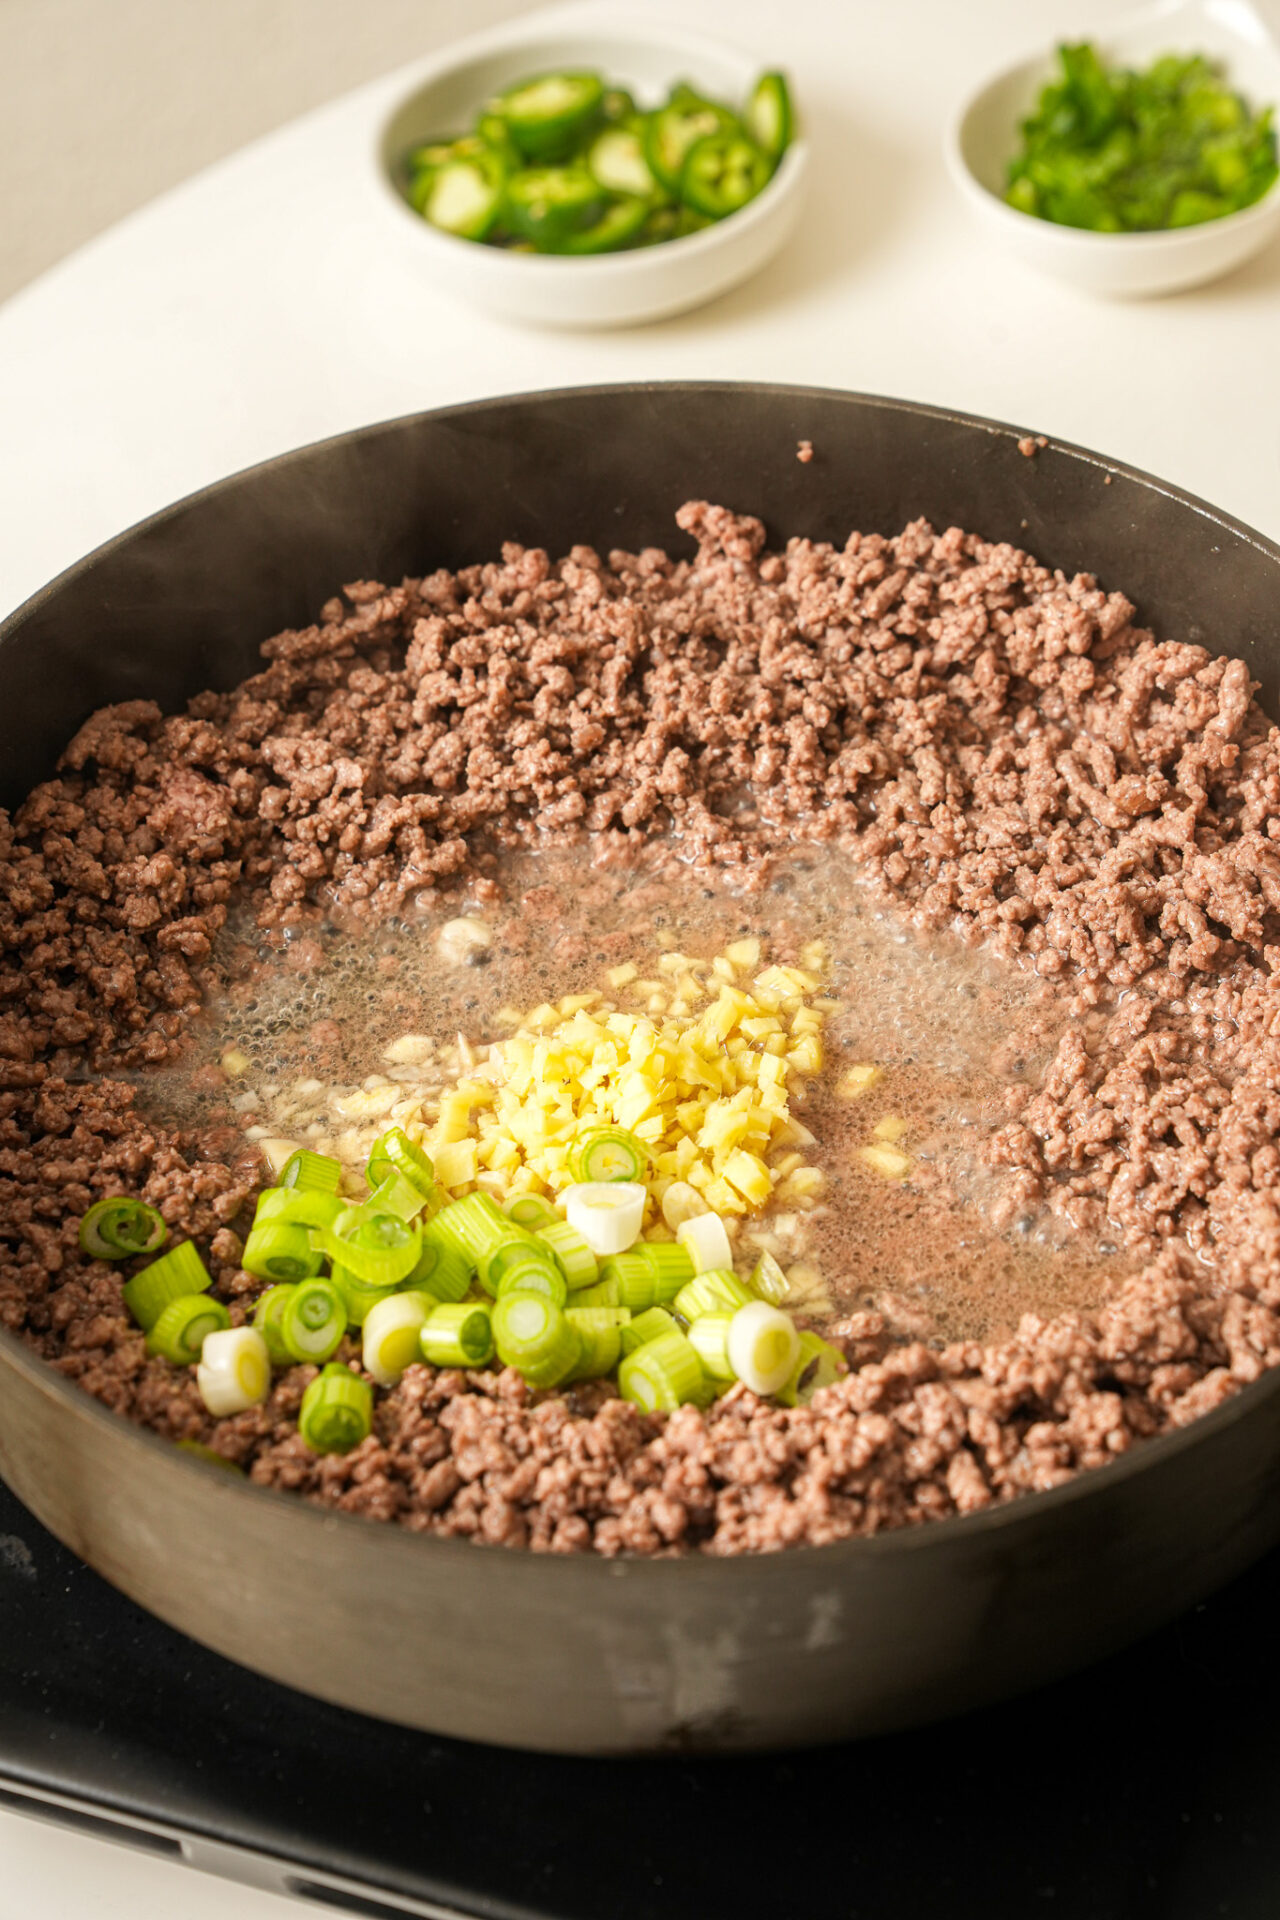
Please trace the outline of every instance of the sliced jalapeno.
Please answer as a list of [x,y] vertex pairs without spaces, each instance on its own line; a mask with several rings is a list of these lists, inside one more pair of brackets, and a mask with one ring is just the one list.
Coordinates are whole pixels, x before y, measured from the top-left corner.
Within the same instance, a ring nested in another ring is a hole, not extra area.
[[619,87],[607,87],[601,101],[602,118],[610,122],[623,122],[633,119],[637,114],[637,107],[634,98],[627,89]]
[[501,116],[522,153],[532,160],[551,159],[567,153],[581,140],[600,114],[605,89],[599,74],[586,71],[554,73],[540,76],[510,88],[491,102],[489,110]]
[[588,255],[614,251],[632,243],[642,231],[651,209],[651,199],[642,195],[617,195],[596,223],[583,231],[568,236],[559,244],[557,251],[570,255]]
[[738,210],[757,195],[770,178],[772,170],[769,160],[743,133],[718,132],[700,139],[688,151],[680,177],[680,197],[688,208],[717,220]]
[[679,193],[681,174],[687,154],[698,141],[717,133],[740,132],[739,123],[729,111],[715,103],[702,100],[685,88],[678,100],[673,93],[672,101],[650,117],[644,135],[645,158],[658,181],[672,193]]
[[765,73],[757,83],[748,102],[744,118],[747,129],[757,146],[775,164],[790,143],[793,131],[793,115],[789,89],[785,76],[780,71]]
[[474,135],[498,154],[508,172],[514,172],[524,165],[523,157],[513,138],[506,121],[499,113],[483,113],[477,118]]
[[529,168],[511,175],[506,182],[505,220],[515,233],[540,244],[553,246],[594,225],[605,212],[606,194],[588,169],[579,163],[570,166]]
[[477,151],[451,158],[426,177],[419,209],[431,224],[457,237],[482,241],[495,226],[502,201],[506,171],[499,156],[481,141],[465,142]]
[[596,136],[587,152],[587,166],[598,182],[613,193],[653,197],[659,191],[656,180],[645,156],[641,131],[637,127],[609,126]]

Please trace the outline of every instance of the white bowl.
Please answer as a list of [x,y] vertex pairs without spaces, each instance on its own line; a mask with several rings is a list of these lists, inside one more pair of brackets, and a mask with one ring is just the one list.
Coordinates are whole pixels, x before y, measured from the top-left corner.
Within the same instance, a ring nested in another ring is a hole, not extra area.
[[804,139],[794,140],[766,188],[744,208],[699,233],[635,251],[575,258],[521,254],[452,237],[424,221],[405,200],[396,174],[404,152],[416,143],[465,130],[484,99],[532,73],[579,68],[597,69],[634,93],[640,106],[658,104],[680,78],[733,106],[744,102],[764,63],[740,50],[667,28],[604,23],[573,29],[511,30],[454,48],[430,67],[381,128],[374,158],[387,204],[406,245],[414,248],[424,270],[443,288],[504,318],[541,326],[611,327],[658,319],[706,302],[759,270],[787,240],[802,206],[808,152]]
[[[1162,294],[1204,283],[1234,268],[1263,247],[1280,229],[1280,180],[1253,207],[1197,226],[1169,231],[1108,234],[1063,227],[1011,208],[1003,199],[1005,170],[1017,147],[1019,122],[1029,113],[1056,63],[1048,52],[1002,71],[965,101],[947,136],[946,157],[952,178],[985,231],[1031,266],[1097,295],[1128,297]],[[1166,0],[1118,21],[1095,40],[1105,60],[1140,67],[1166,52],[1202,52],[1222,61],[1228,81],[1255,109],[1280,100],[1280,48],[1247,0]]]

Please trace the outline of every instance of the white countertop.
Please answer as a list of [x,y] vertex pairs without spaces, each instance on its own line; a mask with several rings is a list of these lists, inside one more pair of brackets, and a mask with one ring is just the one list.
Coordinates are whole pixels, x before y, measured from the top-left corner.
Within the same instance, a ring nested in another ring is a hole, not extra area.
[[[0,613],[110,535],[189,491],[283,449],[376,419],[505,391],[635,378],[701,377],[791,380],[893,394],[989,415],[1100,449],[1197,492],[1275,537],[1280,526],[1280,245],[1217,285],[1156,303],[1106,306],[1032,276],[974,238],[942,172],[940,133],[954,99],[988,70],[1056,36],[1101,31],[1117,11],[1094,0],[984,0],[966,7],[947,0],[793,0],[784,13],[770,0],[661,0],[673,17],[785,61],[795,79],[815,148],[813,197],[798,234],[765,274],[697,313],[641,329],[598,335],[520,332],[438,295],[386,235],[366,165],[374,128],[415,70],[378,82],[252,146],[128,219],[0,308],[0,409],[4,512],[0,516]],[[167,1919],[265,1920],[303,1907],[0,1814],[0,1920]]]

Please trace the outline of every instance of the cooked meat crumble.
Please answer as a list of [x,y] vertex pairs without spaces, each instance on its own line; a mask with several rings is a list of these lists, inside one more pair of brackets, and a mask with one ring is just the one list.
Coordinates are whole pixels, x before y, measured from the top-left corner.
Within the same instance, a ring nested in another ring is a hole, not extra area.
[[[842,550],[801,539],[768,553],[759,522],[696,502],[677,515],[698,556],[504,550],[502,561],[387,588],[362,582],[326,605],[318,625],[265,643],[266,670],[226,695],[202,694],[178,717],[136,700],[96,713],[0,835],[0,1317],[66,1375],[124,1415],[216,1447],[262,1483],[419,1529],[553,1551],[734,1553],[818,1542],[968,1511],[1058,1482],[1210,1409],[1280,1360],[1280,738],[1257,708],[1246,665],[1140,629],[1124,595],[1052,572],[1011,547],[916,522],[894,539],[853,534]],[[170,1058],[214,978],[214,944],[234,896],[254,901],[264,928],[302,930],[317,913],[382,915],[485,876],[485,847],[591,834],[618,848],[661,833],[748,885],[761,851],[804,839],[838,840],[866,880],[920,927],[953,929],[1058,983],[1102,1038],[1067,1037],[1038,1089],[1012,1088],[996,1144],[1009,1220],[1032,1198],[1113,1235],[1146,1263],[1097,1312],[1024,1319],[1013,1337],[989,1344],[897,1345],[876,1313],[853,1314],[838,1327],[853,1370],[806,1408],[784,1410],[738,1386],[709,1411],[650,1418],[599,1386],[533,1396],[513,1372],[464,1375],[416,1365],[378,1401],[373,1434],[347,1457],[311,1455],[294,1429],[307,1366],[280,1374],[267,1406],[215,1422],[189,1373],[148,1356],[120,1301],[120,1275],[78,1251],[75,1221],[95,1196],[136,1191],[210,1251],[216,1290],[243,1320],[260,1288],[236,1263],[259,1168],[237,1131],[163,1129],[134,1103],[137,1071]]]

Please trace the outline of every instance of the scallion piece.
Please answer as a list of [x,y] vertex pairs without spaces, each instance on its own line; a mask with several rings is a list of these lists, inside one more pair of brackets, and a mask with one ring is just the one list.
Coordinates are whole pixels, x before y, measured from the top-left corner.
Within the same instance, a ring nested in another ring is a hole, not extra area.
[[847,1360],[840,1350],[811,1331],[802,1331],[799,1337],[799,1356],[791,1375],[785,1385],[777,1390],[776,1397],[787,1406],[808,1405],[817,1391],[831,1384],[849,1369]]
[[736,1378],[728,1353],[728,1336],[733,1317],[732,1311],[722,1310],[703,1314],[690,1321],[687,1331],[687,1338],[697,1353],[705,1372],[714,1380],[727,1383]]
[[566,1318],[579,1336],[580,1356],[570,1378],[577,1380],[603,1377],[613,1372],[619,1360],[621,1349],[620,1329],[614,1316],[617,1310],[608,1308],[580,1309],[569,1307],[566,1311]]
[[330,1225],[343,1209],[344,1203],[338,1195],[321,1189],[273,1187],[265,1188],[259,1195],[255,1213],[254,1228],[273,1222],[308,1229],[319,1229]]
[[428,1230],[424,1230],[418,1262],[402,1286],[429,1292],[441,1301],[459,1301],[466,1295],[473,1278],[473,1269],[463,1255],[433,1239]]
[[632,1401],[647,1412],[673,1410],[683,1403],[704,1399],[707,1379],[697,1353],[685,1336],[678,1331],[663,1334],[639,1347],[621,1361],[618,1370],[618,1386],[622,1397]]
[[617,1304],[640,1313],[656,1304],[656,1277],[652,1267],[639,1247],[604,1260],[601,1266],[601,1284],[615,1282],[617,1289]]
[[212,1332],[206,1336],[197,1370],[197,1385],[207,1410],[216,1417],[224,1417],[247,1410],[265,1400],[270,1390],[271,1378],[270,1358],[262,1335],[252,1327],[243,1326]]
[[565,1305],[568,1291],[564,1276],[557,1266],[535,1257],[513,1261],[504,1268],[496,1284],[496,1298],[503,1298],[518,1292],[539,1294],[561,1306]]
[[156,1209],[131,1196],[114,1196],[97,1202],[89,1208],[80,1221],[78,1236],[80,1247],[92,1257],[109,1261],[120,1260],[158,1251],[168,1237],[168,1227]]
[[477,1192],[446,1205],[435,1215],[426,1231],[431,1237],[461,1253],[476,1269],[493,1248],[514,1237],[511,1222],[487,1195]]
[[620,1329],[621,1341],[621,1351],[624,1357],[646,1343],[668,1332],[680,1331],[677,1321],[665,1307],[655,1306],[633,1317]]
[[621,1287],[616,1274],[611,1274],[606,1278],[602,1278],[596,1285],[575,1291],[573,1301],[575,1308],[622,1307]]
[[259,1278],[275,1282],[290,1283],[318,1274],[324,1263],[322,1253],[313,1248],[309,1232],[305,1226],[287,1224],[277,1219],[270,1219],[265,1222],[256,1221],[247,1238],[241,1260],[243,1269]]
[[391,1213],[378,1211],[371,1200],[362,1206],[346,1208],[320,1236],[323,1248],[335,1265],[340,1265],[369,1286],[392,1286],[406,1279],[417,1264],[421,1248],[421,1228],[416,1221],[408,1222]]
[[478,1278],[485,1290],[495,1297],[501,1289],[501,1278],[511,1266],[539,1264],[558,1277],[562,1277],[559,1266],[550,1248],[532,1235],[510,1225],[505,1238],[480,1259]]
[[421,1192],[429,1205],[439,1205],[440,1192],[435,1180],[433,1164],[428,1155],[399,1127],[391,1127],[375,1142],[367,1162],[366,1177],[371,1188],[376,1188],[392,1173],[398,1174]]
[[640,1242],[634,1250],[646,1260],[654,1279],[654,1302],[661,1304],[674,1298],[684,1284],[694,1277],[693,1261],[687,1250],[677,1242]]
[[559,1305],[541,1294],[518,1292],[508,1294],[496,1302],[491,1316],[495,1346],[501,1363],[515,1368],[535,1388],[551,1388],[567,1377],[577,1365],[580,1348],[579,1336]]
[[527,1230],[541,1233],[546,1226],[558,1222],[559,1217],[552,1203],[543,1196],[532,1192],[526,1192],[510,1196],[502,1203],[502,1210],[513,1223]]
[[296,1284],[280,1314],[279,1325],[280,1338],[290,1358],[295,1361],[317,1363],[327,1360],[336,1351],[348,1324],[347,1310],[341,1292],[331,1279],[310,1278]]
[[582,1136],[571,1150],[569,1164],[574,1180],[580,1183],[636,1183],[644,1180],[650,1158],[648,1150],[639,1138],[624,1128],[593,1128]]
[[438,1368],[483,1366],[493,1356],[494,1346],[489,1306],[484,1301],[438,1304],[429,1310],[420,1330],[419,1342],[422,1358]]
[[757,1296],[776,1306],[781,1306],[788,1296],[790,1285],[785,1272],[775,1257],[767,1251],[762,1251],[749,1279],[750,1290]]
[[390,1214],[406,1222],[417,1220],[429,1205],[428,1197],[421,1188],[394,1170],[384,1176],[375,1188],[368,1203],[369,1208],[374,1211]]
[[584,1239],[597,1256],[608,1257],[630,1249],[640,1234],[647,1195],[647,1188],[639,1182],[592,1182],[569,1186],[561,1196],[567,1220]]
[[420,1358],[419,1332],[428,1315],[423,1296],[412,1292],[397,1292],[374,1306],[366,1315],[363,1325],[362,1358],[365,1368],[380,1385],[390,1387],[398,1382],[406,1367]]
[[686,1320],[691,1321],[707,1313],[722,1311],[734,1312],[752,1302],[755,1296],[730,1268],[718,1271],[701,1273],[677,1291],[673,1303],[676,1313]]
[[280,1187],[301,1191],[311,1191],[336,1194],[340,1185],[342,1169],[341,1164],[336,1158],[318,1154],[306,1149],[298,1149],[285,1163],[280,1172],[277,1183]]
[[304,1393],[299,1416],[299,1434],[306,1445],[315,1453],[347,1453],[368,1436],[372,1428],[373,1396],[370,1384],[341,1364],[330,1364],[313,1380]]
[[151,1355],[163,1357],[176,1365],[191,1365],[199,1360],[204,1339],[209,1334],[230,1327],[230,1316],[224,1304],[204,1292],[176,1297],[168,1302],[147,1335],[147,1350]]
[[400,1285],[377,1287],[367,1285],[348,1271],[334,1264],[329,1278],[339,1291],[346,1309],[348,1324],[352,1326],[362,1326],[368,1312],[381,1300],[389,1297],[400,1290]]
[[738,1379],[759,1395],[774,1395],[789,1383],[800,1356],[800,1336],[793,1322],[786,1313],[762,1300],[754,1300],[734,1313],[728,1336],[728,1359]]
[[685,1220],[677,1229],[677,1239],[690,1255],[696,1273],[726,1269],[732,1267],[732,1248],[726,1228],[719,1215],[710,1212]]
[[595,1284],[599,1276],[599,1266],[595,1254],[580,1233],[567,1222],[553,1215],[551,1220],[535,1229],[537,1238],[549,1246],[565,1277],[568,1288],[571,1292]]
[[253,1324],[263,1338],[274,1366],[288,1366],[293,1361],[284,1343],[280,1331],[280,1318],[294,1290],[288,1285],[275,1285],[260,1296],[255,1306]]
[[133,1277],[122,1289],[123,1302],[139,1326],[149,1332],[170,1300],[205,1291],[212,1286],[212,1279],[194,1243],[188,1240],[180,1243]]

